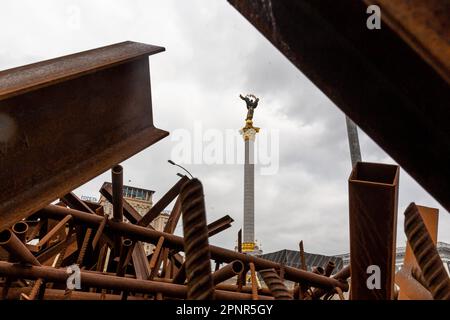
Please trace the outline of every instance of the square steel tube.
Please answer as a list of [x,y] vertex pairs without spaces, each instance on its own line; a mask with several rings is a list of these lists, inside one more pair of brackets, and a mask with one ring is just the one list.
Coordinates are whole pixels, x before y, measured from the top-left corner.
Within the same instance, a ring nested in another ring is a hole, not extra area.
[[33,213],[53,201],[168,135],[166,131],[155,128],[153,124],[150,79],[148,56],[163,51],[165,48],[132,42],[125,42],[0,72],[0,230]]
[[[350,248],[351,280],[351,300],[392,300],[394,292],[395,259],[396,247],[396,234],[398,195],[399,175],[399,166],[373,163],[358,162],[353,169],[349,179]],[[373,274],[379,278],[380,289],[369,288],[367,284],[368,278]],[[380,272],[376,275],[368,266],[378,266]]]

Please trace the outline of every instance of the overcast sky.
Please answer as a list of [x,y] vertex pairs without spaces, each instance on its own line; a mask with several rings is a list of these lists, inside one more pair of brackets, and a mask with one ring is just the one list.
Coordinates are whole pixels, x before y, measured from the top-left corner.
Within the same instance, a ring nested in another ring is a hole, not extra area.
[[[238,130],[243,126],[246,113],[245,104],[239,99],[238,94],[252,93],[261,98],[255,114],[255,125],[267,133],[279,131],[279,169],[276,175],[262,175],[256,169],[256,235],[265,253],[286,248],[297,250],[299,240],[304,239],[305,251],[326,254],[341,254],[349,251],[348,222],[348,178],[351,169],[344,114],[250,24],[224,0],[95,1],[22,1],[1,1],[0,10],[0,70],[128,40],[136,41],[165,47],[167,51],[150,57],[153,109],[155,125],[172,133],[183,128],[191,132],[198,123],[205,129]],[[206,197],[207,217],[209,222],[228,214],[235,220],[233,227],[212,238],[211,243],[230,248],[235,246],[237,233],[242,224],[243,200],[243,165],[216,165],[181,163],[203,182]],[[173,134],[123,163],[125,183],[155,190],[154,201],[158,200],[177,180],[177,169],[167,163],[173,149],[179,142],[173,140]],[[398,245],[402,246],[406,243],[403,231],[403,211],[410,202],[440,208],[438,241],[450,242],[450,215],[412,179],[402,169],[400,179],[398,230]],[[360,130],[362,156],[365,161],[391,163],[395,162]],[[108,171],[76,190],[76,194],[99,197],[98,191],[103,181],[111,181]]]

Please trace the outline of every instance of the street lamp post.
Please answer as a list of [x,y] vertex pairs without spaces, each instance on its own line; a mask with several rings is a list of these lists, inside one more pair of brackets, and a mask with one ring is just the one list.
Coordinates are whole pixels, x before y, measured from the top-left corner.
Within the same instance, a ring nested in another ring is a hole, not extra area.
[[[169,159],[168,162],[173,165],[176,166],[177,166],[186,172],[191,178],[192,179],[194,178],[190,172],[186,169],[180,165]],[[181,174],[176,174],[179,175]]]

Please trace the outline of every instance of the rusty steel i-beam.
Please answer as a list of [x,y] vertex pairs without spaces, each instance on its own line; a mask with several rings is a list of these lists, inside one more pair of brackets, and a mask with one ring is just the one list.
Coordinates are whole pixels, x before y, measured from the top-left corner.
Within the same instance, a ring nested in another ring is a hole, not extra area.
[[164,51],[164,48],[135,42],[124,42],[0,72],[0,119],[3,135],[0,141],[0,167],[9,169],[0,171],[0,229],[6,228],[58,198],[63,196],[84,183],[168,135],[168,133],[154,127],[153,120],[148,56]]

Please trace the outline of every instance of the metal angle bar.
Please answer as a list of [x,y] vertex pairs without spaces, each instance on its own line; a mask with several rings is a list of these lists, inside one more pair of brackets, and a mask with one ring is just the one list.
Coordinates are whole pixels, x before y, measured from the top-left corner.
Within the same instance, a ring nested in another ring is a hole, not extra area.
[[216,285],[242,273],[244,269],[244,266],[242,262],[238,260],[236,260],[219,269],[213,273],[213,281],[214,285]]
[[66,216],[56,225],[37,243],[37,247],[40,248],[41,248],[51,240],[57,233],[61,231],[72,218],[71,216]]
[[141,241],[137,241],[134,247],[132,254],[132,259],[135,272],[137,280],[138,279],[149,279],[151,270],[149,266],[144,247],[144,245]]
[[90,213],[95,214],[95,211],[93,210],[80,199],[72,192],[70,192],[62,197],[61,200],[64,204],[73,209],[84,211]]
[[149,63],[148,56],[163,51],[163,48],[132,42],[125,42],[0,72],[0,110],[2,126],[8,133],[0,144],[0,181],[0,214],[1,220],[0,231],[31,214],[117,164],[165,137],[168,133],[153,127]]
[[208,237],[211,237],[216,234],[231,227],[231,223],[235,221],[228,215],[225,216],[209,224],[208,225]]
[[157,203],[153,205],[151,209],[137,222],[137,225],[142,226],[148,226],[173,200],[177,197],[180,192],[181,188],[189,179],[187,176],[183,176]]

